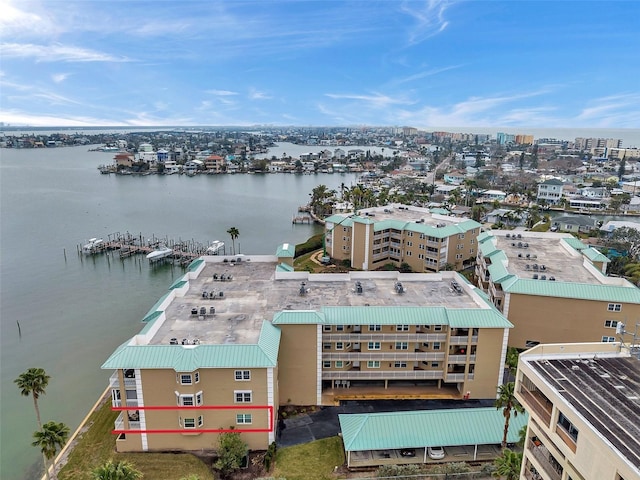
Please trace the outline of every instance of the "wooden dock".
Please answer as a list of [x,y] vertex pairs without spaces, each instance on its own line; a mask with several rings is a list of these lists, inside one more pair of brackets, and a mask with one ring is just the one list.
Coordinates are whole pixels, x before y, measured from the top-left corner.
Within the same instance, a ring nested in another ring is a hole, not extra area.
[[[108,235],[106,239],[98,246],[94,250],[90,255],[108,253],[117,254],[119,258],[123,259],[140,254],[146,255],[162,247],[167,247],[171,249],[172,253],[163,259],[175,261],[182,265],[187,265],[196,258],[206,254],[208,244],[191,240],[185,241],[153,236],[145,239],[141,234],[135,236],[128,232],[124,233],[117,232]],[[78,255],[86,255],[82,250],[82,245],[78,245]]]
[[292,224],[305,224],[303,223],[309,224],[313,223],[313,219],[311,217],[307,216],[293,216],[292,220]]

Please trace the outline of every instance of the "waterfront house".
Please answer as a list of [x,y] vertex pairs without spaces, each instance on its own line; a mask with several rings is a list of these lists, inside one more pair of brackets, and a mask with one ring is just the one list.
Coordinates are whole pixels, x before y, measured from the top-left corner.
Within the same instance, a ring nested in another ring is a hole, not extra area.
[[537,201],[540,202],[544,201],[548,204],[553,205],[559,204],[561,198],[563,194],[563,182],[558,179],[553,178],[544,181],[538,185],[537,197]]

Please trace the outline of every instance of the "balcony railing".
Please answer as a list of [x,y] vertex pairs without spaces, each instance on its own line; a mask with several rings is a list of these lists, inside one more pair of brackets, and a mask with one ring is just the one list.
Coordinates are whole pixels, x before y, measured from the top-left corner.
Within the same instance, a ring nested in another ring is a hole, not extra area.
[[[111,388],[120,388],[120,386],[118,378],[118,371],[115,371],[110,377],[109,382]],[[125,389],[126,387],[135,388],[136,386],[136,379],[134,378],[124,378]]]
[[547,427],[549,427],[552,413],[553,404],[538,392],[527,389],[522,382],[520,385],[520,395],[522,396],[525,403],[525,407],[528,407],[536,413]]
[[465,374],[463,373],[447,373],[446,376],[445,380],[448,382],[459,382],[464,381]]
[[323,353],[322,357],[323,361],[333,361],[337,360],[350,361],[438,361],[443,361],[445,357],[445,352],[415,352],[400,350],[377,350],[368,352],[348,352],[350,351],[339,352]]
[[[131,399],[127,399],[126,402],[126,406],[129,407],[139,407],[138,403],[139,403],[137,399],[133,400]],[[112,406],[114,407],[118,407],[118,408],[123,406],[123,404],[122,400],[114,400],[112,397]]]
[[449,363],[458,364],[463,364],[467,362],[467,358],[470,362],[475,362],[476,358],[476,355],[471,355],[467,356],[466,354],[462,354],[460,355],[449,355],[448,360]]
[[[127,412],[121,412],[119,416],[117,418],[114,423],[115,427],[115,430],[125,430],[124,415]],[[132,430],[138,430],[142,427],[139,421],[129,421],[129,429]]]
[[[447,337],[446,333],[404,333],[400,332],[396,333],[363,332],[361,333],[335,333],[323,332],[322,338],[323,342],[335,342],[339,341],[365,344],[370,341],[383,342],[418,342],[422,343],[435,342],[446,342]],[[368,327],[362,327],[365,329]]]
[[347,380],[372,379],[398,379],[417,380],[432,379],[434,380],[443,378],[443,370],[402,370],[398,371],[382,370],[378,371],[368,370],[364,371],[352,370],[350,371],[323,371],[322,376],[322,380],[330,380],[334,379]]
[[552,480],[561,480],[563,470],[560,464],[555,459],[544,445],[538,441],[529,440],[529,449],[544,471]]

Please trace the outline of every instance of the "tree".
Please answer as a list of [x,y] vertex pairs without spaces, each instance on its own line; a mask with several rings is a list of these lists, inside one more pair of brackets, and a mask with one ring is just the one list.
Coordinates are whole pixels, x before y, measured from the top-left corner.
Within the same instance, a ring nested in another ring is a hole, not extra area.
[[21,391],[21,395],[26,396],[32,395],[33,399],[39,430],[43,429],[38,403],[39,396],[46,394],[46,389],[50,378],[42,368],[29,368],[26,372],[22,373],[18,378],[14,380],[18,387]]
[[504,478],[507,480],[517,480],[520,476],[520,472],[523,454],[514,452],[509,449],[504,449],[502,455],[494,460],[494,462],[496,469],[491,475],[497,478]]
[[144,475],[129,462],[123,461],[114,462],[111,459],[92,470],[92,476],[93,480],[138,480]]
[[514,390],[515,382],[508,382],[498,387],[498,396],[495,402],[496,409],[502,409],[505,420],[502,443],[502,447],[505,448],[507,444],[507,439],[511,414],[512,410],[515,418],[520,413],[524,413],[524,408],[519,404],[514,395]]
[[629,256],[632,260],[636,260],[640,255],[640,230],[633,228],[625,227],[621,227],[614,230],[614,231],[609,242],[608,242],[610,246],[620,251],[627,251]]
[[[67,442],[69,434],[69,428],[64,424],[51,421],[44,424],[41,429],[33,434],[35,441],[32,442],[32,446],[39,447],[43,455],[45,471],[47,478],[57,479],[55,464],[55,458],[58,448],[62,448]],[[53,460],[52,475],[49,474],[48,460]]]
[[505,365],[506,364],[508,368],[510,373],[515,376],[517,369],[519,354],[518,349],[514,347],[508,347],[506,355]]
[[239,236],[239,230],[235,227],[230,227],[227,231],[227,232],[230,236],[232,241],[233,251],[234,256],[235,254],[235,241]]
[[242,462],[248,451],[248,446],[240,437],[240,432],[229,432],[220,434],[218,441],[218,448],[217,450],[218,458],[214,464],[214,467],[219,470],[223,477],[226,477],[233,472],[240,468]]

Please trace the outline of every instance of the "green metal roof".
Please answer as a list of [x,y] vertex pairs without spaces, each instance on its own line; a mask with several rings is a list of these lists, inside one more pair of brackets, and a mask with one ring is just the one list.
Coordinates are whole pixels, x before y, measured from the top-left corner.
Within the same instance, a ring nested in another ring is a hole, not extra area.
[[578,251],[581,251],[589,247],[577,238],[573,237],[566,237],[568,238],[563,238],[562,241],[563,241],[573,248]]
[[[339,414],[339,418],[345,451],[382,450],[408,448],[422,448],[428,446],[442,446],[447,447],[467,445],[500,444],[502,440],[505,420],[501,409],[488,407],[484,408],[462,408],[441,410],[356,414]],[[524,413],[510,418],[507,442],[514,443],[519,440],[519,430],[527,424],[528,416]]]
[[177,289],[183,287],[186,283],[187,285],[188,281],[181,278],[174,282],[169,288],[171,290],[173,289]]
[[276,271],[279,272],[293,272],[294,270],[295,269],[291,266],[285,263],[281,263],[276,266]]
[[[388,229],[404,230],[408,222],[400,220],[392,219],[387,219],[376,222],[374,226],[374,232],[380,231]],[[417,226],[418,224],[413,223]]]
[[200,368],[264,368],[276,366],[280,339],[280,330],[265,320],[262,327],[258,344],[226,344],[185,346],[179,345],[132,345],[124,344],[117,349],[101,367],[103,369],[124,369],[129,368],[152,369],[172,369],[178,372],[190,372]]
[[350,227],[353,225],[353,219],[349,217],[345,216],[337,215],[338,214],[325,218],[325,222],[328,223],[332,223],[337,224],[335,225],[340,224],[341,226]]
[[510,328],[514,326],[495,308],[448,309],[444,307],[426,307],[404,306],[397,307],[375,306],[337,306],[335,307],[323,307],[320,312],[295,310],[278,312],[274,317],[273,323],[277,325],[284,324],[320,324],[343,325],[448,325],[452,327],[469,328]]
[[567,298],[572,298],[588,300],[614,302],[640,304],[640,290],[628,282],[628,286],[577,283],[557,281],[553,282],[528,279],[519,279],[509,285],[502,284],[503,291],[510,293]]
[[428,211],[433,214],[450,215],[450,211],[444,208],[433,208]]
[[295,255],[295,244],[285,243],[280,245],[279,245],[276,251],[276,257],[283,258],[293,258]]
[[478,235],[477,240],[480,243],[485,242],[485,240],[493,238],[493,234],[491,232],[487,231],[483,231]]
[[605,255],[601,253],[596,249],[592,247],[589,247],[582,250],[583,255],[590,259],[593,262],[602,262],[609,263],[610,261]]
[[272,320],[275,325],[284,324],[324,324],[325,322],[324,314],[322,313],[310,310],[287,310],[277,313]]
[[491,276],[492,281],[495,283],[500,283],[503,281],[516,275],[510,274],[502,262],[498,261],[498,262],[493,263],[487,267],[488,270]]
[[148,318],[152,315],[154,315],[159,308],[159,307],[166,299],[166,298],[173,292],[169,291],[162,296],[147,313],[143,318],[142,322],[149,322]]

